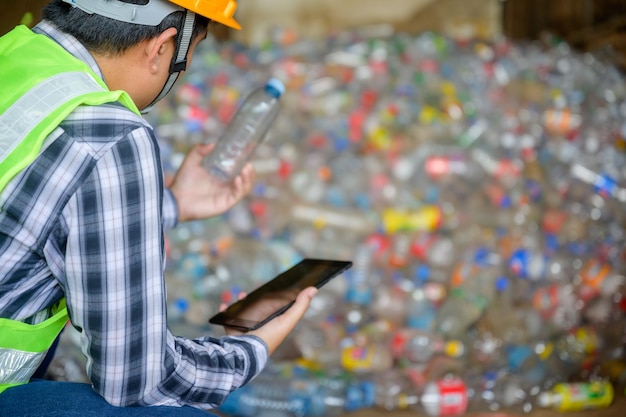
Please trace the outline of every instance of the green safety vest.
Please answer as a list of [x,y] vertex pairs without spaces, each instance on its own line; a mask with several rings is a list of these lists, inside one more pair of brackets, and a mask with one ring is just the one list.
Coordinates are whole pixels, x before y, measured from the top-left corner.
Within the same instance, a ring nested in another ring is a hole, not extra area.
[[[47,136],[79,105],[97,105],[118,101],[136,114],[141,114],[129,95],[122,91],[110,91],[102,79],[92,71],[88,65],[76,58],[47,36],[36,34],[24,26],[19,26],[0,38],[0,193],[12,178],[24,169],[37,157]],[[0,317],[0,393],[11,386],[27,383],[45,357],[48,350],[68,320],[68,315],[65,300],[63,299],[52,308],[53,316],[38,324],[33,325]]]

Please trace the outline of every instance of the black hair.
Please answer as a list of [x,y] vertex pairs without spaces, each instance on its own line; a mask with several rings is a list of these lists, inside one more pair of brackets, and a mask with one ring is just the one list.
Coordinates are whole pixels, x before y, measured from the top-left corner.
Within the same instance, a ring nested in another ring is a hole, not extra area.
[[[176,28],[179,36],[182,31],[185,15],[183,11],[174,12],[168,16],[157,26],[138,25],[119,21],[95,14],[90,14],[61,0],[53,0],[42,9],[42,17],[49,21],[62,31],[73,36],[92,52],[103,54],[119,55],[138,43],[157,36],[170,27]],[[192,40],[199,36],[204,36],[211,21],[207,18],[196,14],[192,36]],[[119,0],[127,3],[143,5],[147,4],[150,0]]]

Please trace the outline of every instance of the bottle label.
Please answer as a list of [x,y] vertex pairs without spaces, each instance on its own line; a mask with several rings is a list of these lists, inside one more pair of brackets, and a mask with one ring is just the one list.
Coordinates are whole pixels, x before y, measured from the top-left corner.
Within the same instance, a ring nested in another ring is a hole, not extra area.
[[385,232],[389,234],[394,234],[400,231],[433,231],[439,228],[442,222],[442,213],[440,208],[436,206],[425,206],[418,210],[407,212],[391,209],[384,210],[382,214],[382,221]]
[[463,414],[466,410],[468,402],[467,389],[462,379],[458,378],[454,378],[438,381],[437,384],[440,396],[440,405],[439,416],[450,416]]
[[544,124],[549,133],[566,136],[580,126],[581,120],[580,115],[573,113],[567,109],[562,110],[556,109],[547,109],[544,114]]
[[559,302],[558,289],[559,289],[558,285],[550,285],[542,288],[538,288],[535,292],[533,296],[533,307],[540,312],[547,314],[552,312],[558,306]]
[[611,272],[611,267],[607,263],[603,263],[595,259],[591,259],[585,266],[581,272],[581,276],[583,285],[588,287],[594,290],[594,293],[598,293],[601,286],[604,280],[609,276]]
[[422,234],[418,235],[413,241],[411,245],[411,253],[419,259],[422,260],[427,260],[429,251],[434,247],[438,240],[438,236],[429,232]]
[[409,336],[407,332],[399,331],[393,335],[391,342],[391,351],[395,358],[399,358],[403,356],[404,353],[409,340]]
[[354,346],[343,349],[341,361],[344,368],[349,371],[360,370],[368,370],[374,367],[374,362],[373,364],[375,349],[372,347],[368,347]]

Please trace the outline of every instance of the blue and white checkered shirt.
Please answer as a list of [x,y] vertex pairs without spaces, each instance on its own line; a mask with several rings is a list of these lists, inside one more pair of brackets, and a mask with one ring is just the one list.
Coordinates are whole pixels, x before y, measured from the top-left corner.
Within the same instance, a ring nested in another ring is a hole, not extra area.
[[[45,141],[43,150],[34,162],[11,181],[0,193],[0,316],[33,323],[42,321],[48,314],[47,309],[60,298],[66,297],[71,323],[80,331],[82,348],[87,358],[87,371],[95,390],[113,405],[190,405],[212,409],[222,403],[229,392],[245,384],[262,370],[268,359],[267,346],[254,336],[188,339],[173,336],[166,325],[166,291],[164,277],[164,230],[176,225],[177,207],[172,194],[164,186],[159,147],[152,128],[147,122],[118,103],[95,106],[81,106],[66,118]],[[95,60],[77,40],[43,21],[33,31],[50,37],[101,75]]]

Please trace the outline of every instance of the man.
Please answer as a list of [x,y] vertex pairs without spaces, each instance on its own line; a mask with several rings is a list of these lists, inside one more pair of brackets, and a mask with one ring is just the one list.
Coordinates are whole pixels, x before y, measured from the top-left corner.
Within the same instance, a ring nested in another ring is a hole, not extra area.
[[[263,369],[268,358],[303,316],[316,289],[303,290],[292,308],[257,331],[242,334],[227,330],[226,337],[189,340],[172,335],[166,325],[166,291],[164,281],[164,230],[180,221],[204,218],[226,211],[249,193],[255,175],[249,164],[230,186],[213,181],[200,163],[212,148],[201,144],[190,151],[168,190],[164,186],[159,151],[152,127],[139,115],[166,94],[189,63],[196,45],[205,37],[210,20],[238,29],[239,25],[232,17],[237,5],[234,0],[53,0],[44,8],[42,21],[31,31],[21,25],[0,39],[0,278],[0,414],[10,416],[169,415],[184,416],[201,415],[222,403],[230,392],[247,383]],[[80,334],[91,385],[46,381],[27,382],[68,318]]]

